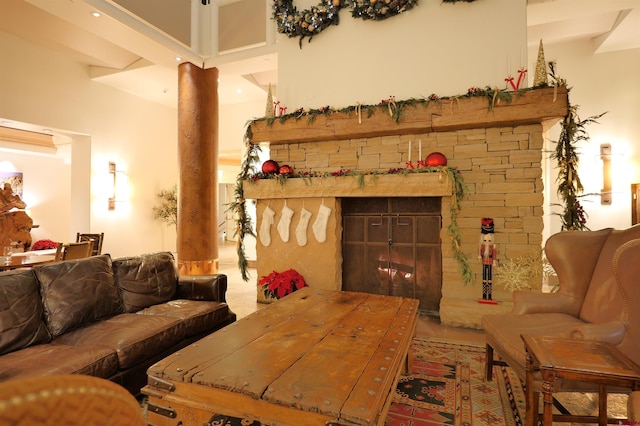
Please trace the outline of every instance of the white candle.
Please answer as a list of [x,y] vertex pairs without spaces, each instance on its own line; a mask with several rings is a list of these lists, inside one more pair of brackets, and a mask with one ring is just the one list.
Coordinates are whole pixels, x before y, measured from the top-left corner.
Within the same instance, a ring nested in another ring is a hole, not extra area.
[[524,69],[525,67],[525,58],[524,60],[525,55],[524,52],[524,48],[521,48],[520,55],[520,69]]
[[411,161],[411,157],[412,143],[413,142],[409,141],[408,155],[408,159],[409,163]]
[[419,142],[419,160],[422,160],[422,143],[420,139]]
[[508,56],[507,59],[507,76],[510,76],[511,75],[510,70],[511,70],[510,61],[510,56]]

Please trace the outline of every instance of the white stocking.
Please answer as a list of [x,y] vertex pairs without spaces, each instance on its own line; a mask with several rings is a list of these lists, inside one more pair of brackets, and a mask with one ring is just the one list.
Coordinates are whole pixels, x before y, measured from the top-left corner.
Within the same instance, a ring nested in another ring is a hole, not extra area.
[[295,232],[297,241],[299,246],[305,246],[307,243],[307,230],[308,224],[313,214],[307,210],[303,207],[300,213],[300,219],[296,228]]
[[294,211],[285,204],[281,212],[281,217],[277,227],[277,229],[283,242],[288,242],[289,240],[291,219],[294,213]]
[[321,243],[326,242],[326,230],[329,217],[331,213],[331,209],[323,204],[319,208],[316,219],[312,227],[315,236],[317,241]]
[[259,235],[261,243],[265,246],[269,246],[271,243],[271,239],[270,230],[271,226],[274,222],[275,213],[268,205],[264,211],[262,217],[262,222],[260,228]]

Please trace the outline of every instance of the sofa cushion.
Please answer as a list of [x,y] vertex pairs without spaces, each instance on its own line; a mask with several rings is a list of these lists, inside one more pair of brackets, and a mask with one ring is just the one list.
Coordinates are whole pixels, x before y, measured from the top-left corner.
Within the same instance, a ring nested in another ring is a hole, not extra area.
[[161,315],[179,319],[185,327],[186,336],[190,337],[216,328],[216,324],[221,324],[229,315],[229,309],[227,303],[200,301],[196,301],[180,299],[181,300],[173,300],[163,304],[152,306],[136,313],[139,315]]
[[168,301],[174,298],[176,293],[177,277],[177,272],[172,254],[168,252],[161,252],[132,257],[115,259],[112,263],[116,282],[121,291],[126,312],[135,312],[141,309]]
[[38,283],[36,277],[31,269],[4,271],[0,275],[0,355],[33,345],[49,341],[51,336],[43,321],[43,308],[40,296]]
[[158,315],[154,316],[147,316],[125,313],[64,334],[54,341],[56,342],[74,346],[91,347],[100,346],[109,348],[117,353],[119,366],[121,370],[134,366],[178,343],[186,337],[185,326],[177,319]]
[[124,312],[123,304],[118,289],[115,284],[109,255],[101,255],[86,258],[42,265],[33,269],[41,285],[44,305],[45,320],[51,334],[55,337],[86,324]]
[[118,363],[116,354],[113,350],[97,346],[87,347],[77,347],[48,343],[26,348],[0,357],[0,381],[11,379],[56,374],[83,374],[106,378],[113,376],[118,370]]

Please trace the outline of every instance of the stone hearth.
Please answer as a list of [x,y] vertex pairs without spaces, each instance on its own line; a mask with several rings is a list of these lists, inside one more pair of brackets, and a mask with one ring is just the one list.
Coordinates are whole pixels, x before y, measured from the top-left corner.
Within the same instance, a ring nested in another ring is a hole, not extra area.
[[[462,203],[458,219],[463,251],[469,260],[476,278],[475,285],[466,285],[454,258],[449,233],[452,186],[445,173],[365,176],[363,182],[352,176],[305,179],[289,179],[283,184],[276,179],[245,183],[245,198],[257,200],[257,230],[263,226],[262,217],[267,206],[275,212],[274,224],[270,227],[271,243],[267,246],[257,242],[257,276],[293,268],[299,271],[311,286],[333,289],[342,289],[342,233],[341,198],[349,197],[441,197],[442,295],[439,314],[443,324],[479,328],[483,314],[509,311],[511,307],[511,292],[494,289],[495,305],[484,305],[477,302],[481,294],[481,267],[477,260],[481,217],[493,217],[495,224],[495,240],[498,246],[498,260],[514,259],[540,249],[542,241],[543,217],[542,149],[544,132],[566,114],[568,102],[566,89],[533,89],[513,96],[512,103],[501,102],[489,110],[486,98],[464,97],[405,108],[398,124],[380,109],[370,117],[341,113],[323,114],[310,123],[303,118],[268,124],[264,119],[251,123],[252,143],[269,142],[272,159],[282,165],[287,163],[297,171],[333,172],[341,169],[379,171],[406,167],[411,143],[414,164],[421,145],[423,157],[434,151],[445,153],[449,166],[459,169],[468,188],[468,195]],[[321,205],[331,209],[326,228],[326,240],[319,243],[311,229]],[[284,242],[278,234],[277,227],[284,205],[294,211],[289,242]],[[313,214],[306,233],[307,244],[300,246],[294,234],[303,208]]]

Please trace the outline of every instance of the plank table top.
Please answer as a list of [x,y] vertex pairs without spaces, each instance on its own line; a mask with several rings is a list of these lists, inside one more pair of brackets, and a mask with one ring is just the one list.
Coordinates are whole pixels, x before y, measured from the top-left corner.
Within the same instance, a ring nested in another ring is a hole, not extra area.
[[142,391],[149,396],[150,404],[168,408],[174,417],[164,422],[156,416],[153,424],[204,424],[215,413],[245,418],[253,418],[264,424],[284,425],[341,424],[372,425],[384,423],[395,387],[406,361],[418,318],[418,300],[362,293],[323,290],[306,287],[210,335],[155,364],[148,371],[149,383]]

